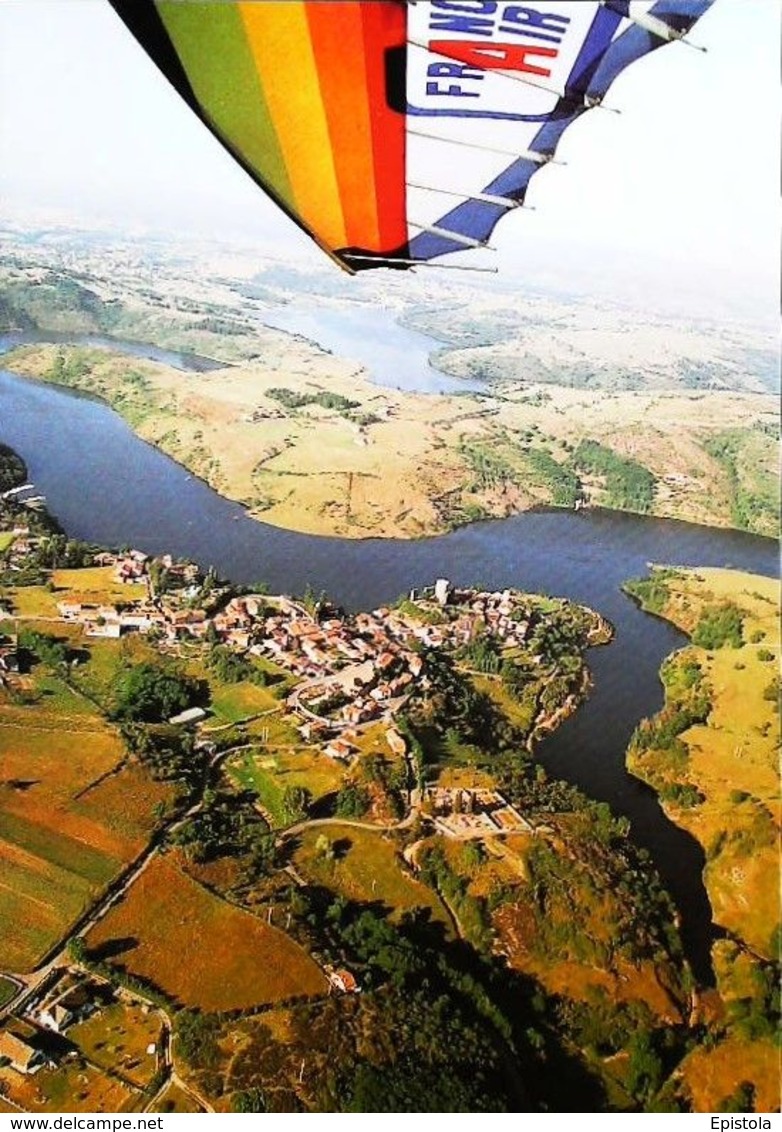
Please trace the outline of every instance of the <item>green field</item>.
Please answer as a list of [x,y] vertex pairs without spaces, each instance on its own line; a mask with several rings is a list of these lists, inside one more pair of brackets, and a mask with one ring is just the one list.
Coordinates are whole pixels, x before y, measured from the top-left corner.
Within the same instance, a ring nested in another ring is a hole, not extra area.
[[115,1002],[68,1029],[68,1039],[77,1045],[87,1058],[101,1068],[119,1076],[137,1087],[144,1088],[155,1073],[156,1057],[147,1053],[147,1047],[159,1041],[162,1024],[159,1012],[144,1012],[138,1004]]
[[0,976],[0,1008],[14,997],[18,990],[17,984],[8,979]]
[[[411,877],[405,870],[397,840],[391,835],[339,824],[310,829],[301,836],[293,858],[296,866],[305,876],[351,900],[368,903],[380,901],[391,910],[392,919],[397,919],[405,912],[417,908],[428,908],[433,919],[442,924],[447,934],[451,934],[450,921],[438,897],[432,889]],[[328,857],[320,850],[324,839],[334,857]]]
[[243,789],[250,789],[256,793],[263,808],[279,827],[288,823],[282,804],[284,790],[290,786],[304,787],[311,791],[313,802],[339,790],[344,780],[344,769],[325,755],[306,748],[284,750],[260,748],[256,751],[243,752],[228,764],[227,769],[233,780]]

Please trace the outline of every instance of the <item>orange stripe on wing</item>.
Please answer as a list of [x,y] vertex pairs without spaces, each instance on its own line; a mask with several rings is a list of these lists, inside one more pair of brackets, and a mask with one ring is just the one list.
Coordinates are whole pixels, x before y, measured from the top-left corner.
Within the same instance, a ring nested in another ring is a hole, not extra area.
[[365,45],[361,5],[328,1],[306,4],[307,18],[326,115],[345,222],[347,245],[375,250],[380,246],[377,197],[369,98],[366,79]]

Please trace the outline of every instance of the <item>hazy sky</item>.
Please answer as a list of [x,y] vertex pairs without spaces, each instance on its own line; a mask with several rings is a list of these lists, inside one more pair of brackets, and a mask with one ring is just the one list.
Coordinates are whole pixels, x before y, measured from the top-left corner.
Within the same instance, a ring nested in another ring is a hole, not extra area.
[[[494,234],[503,274],[563,285],[591,274],[607,293],[623,294],[630,283],[653,296],[686,292],[742,314],[776,309],[777,248],[778,92],[777,71],[779,0],[718,0],[691,35],[709,49],[705,56],[682,45],[670,45],[630,68],[614,85],[606,102],[621,109],[621,117],[598,110],[587,115],[566,134],[559,152],[568,167],[549,167],[535,178],[528,199],[537,211],[515,213]],[[65,208],[88,222],[97,218],[138,226],[197,231],[303,257],[312,255],[308,242],[255,187],[186,108],[103,0],[3,0],[0,8],[0,197],[17,211],[20,206]]]

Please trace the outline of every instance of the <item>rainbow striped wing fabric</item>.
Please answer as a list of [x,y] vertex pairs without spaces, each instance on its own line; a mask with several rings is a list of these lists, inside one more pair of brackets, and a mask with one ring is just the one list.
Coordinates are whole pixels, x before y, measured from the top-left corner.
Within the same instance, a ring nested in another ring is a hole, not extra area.
[[666,43],[681,39],[714,0],[539,0],[531,5],[481,0],[433,0],[415,3],[398,0],[110,0],[114,9],[186,101],[254,179],[298,225],[348,272],[375,266],[406,266],[468,248],[484,246],[498,220],[523,203],[531,177],[554,157],[561,135],[581,114],[600,105],[613,80],[631,63]]

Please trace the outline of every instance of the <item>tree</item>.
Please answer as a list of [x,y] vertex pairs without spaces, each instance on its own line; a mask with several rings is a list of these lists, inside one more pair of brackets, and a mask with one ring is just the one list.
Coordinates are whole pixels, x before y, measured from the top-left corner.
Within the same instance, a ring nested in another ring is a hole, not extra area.
[[175,1033],[182,1055],[193,1068],[214,1069],[219,1063],[220,1053],[217,1041],[220,1031],[219,1019],[214,1015],[191,1010],[183,1010],[177,1016],[175,1022]]
[[86,957],[87,949],[84,938],[80,936],[74,936],[68,942],[67,949],[70,960],[75,963],[83,963]]
[[267,1111],[266,1104],[263,1092],[260,1088],[255,1087],[250,1089],[244,1090],[234,1093],[231,1100],[232,1110],[237,1113],[264,1113]]
[[287,786],[283,792],[281,802],[283,812],[287,821],[294,823],[304,819],[312,802],[312,794],[308,788],[299,786]]
[[359,818],[365,814],[369,806],[369,794],[357,784],[347,784],[340,789],[337,795],[335,809],[336,816],[346,818]]
[[627,1081],[628,1091],[642,1102],[647,1102],[659,1089],[663,1079],[664,1071],[662,1060],[654,1047],[653,1035],[647,1030],[642,1029],[638,1031],[631,1041]]
[[197,698],[201,691],[200,682],[186,675],[173,666],[148,662],[143,662],[121,672],[115,682],[115,705],[113,713],[114,719],[150,722],[160,722],[185,709]]

